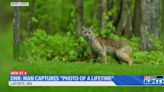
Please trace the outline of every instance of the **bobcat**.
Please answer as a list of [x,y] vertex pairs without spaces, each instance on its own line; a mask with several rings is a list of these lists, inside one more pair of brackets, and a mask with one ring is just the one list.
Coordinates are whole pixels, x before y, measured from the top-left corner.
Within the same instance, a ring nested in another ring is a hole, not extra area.
[[111,55],[117,59],[118,61],[118,63],[120,63],[124,62],[130,65],[132,64],[132,61],[130,57],[131,52],[131,48],[132,47],[128,46],[128,44],[118,41],[114,40],[110,40],[100,37],[96,37],[94,33],[92,32],[92,28],[87,28],[83,27],[82,35],[88,43],[90,45],[93,55],[93,63],[95,63],[98,57],[100,57],[102,62],[105,64],[107,64],[107,55]]

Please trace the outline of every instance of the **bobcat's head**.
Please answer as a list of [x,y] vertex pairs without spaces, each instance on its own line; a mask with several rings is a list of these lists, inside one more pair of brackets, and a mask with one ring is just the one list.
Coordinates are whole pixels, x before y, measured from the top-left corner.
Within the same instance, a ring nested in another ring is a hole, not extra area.
[[82,31],[82,35],[86,40],[90,41],[95,39],[95,36],[93,32],[92,33],[92,28],[87,28],[83,27],[82,29],[83,29]]

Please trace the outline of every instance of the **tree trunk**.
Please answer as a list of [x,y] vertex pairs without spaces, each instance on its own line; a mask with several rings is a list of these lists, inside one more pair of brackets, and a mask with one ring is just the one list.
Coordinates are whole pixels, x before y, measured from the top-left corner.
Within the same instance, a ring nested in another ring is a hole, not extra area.
[[[106,11],[108,14],[109,10],[110,12],[113,7],[113,2],[114,4],[113,0],[107,0],[107,5],[106,3],[107,7],[107,11]],[[112,21],[112,17],[110,16],[107,17],[109,18],[105,21]]]
[[141,27],[140,32],[141,30],[141,36],[142,50],[147,51],[153,50],[153,47],[151,39],[154,38],[152,39],[157,38],[159,38],[160,28],[160,0],[141,0]]
[[77,40],[78,46],[76,48],[77,54],[78,52],[78,57],[81,58],[79,57],[84,56],[84,50],[83,46],[82,46],[79,38],[82,34],[83,18],[83,0],[75,0],[76,9],[77,17],[77,33],[76,37],[77,35]]
[[107,0],[107,5],[106,3],[107,7],[107,11],[110,11],[112,9],[113,5],[113,0]]
[[[19,33],[20,29],[20,21],[19,16],[20,18],[19,13],[19,6],[15,7],[14,8],[14,13],[13,26],[13,53],[14,59],[18,59],[19,55],[19,50],[20,36],[20,31]],[[18,0],[14,0],[16,1]]]
[[[162,22],[163,32],[164,34],[164,0],[162,0],[162,11],[163,9],[162,14]],[[163,37],[164,37],[164,36],[163,35]]]
[[97,18],[99,26],[100,29],[101,27],[102,15],[102,0],[97,0]]
[[163,42],[164,36],[164,0],[162,0],[162,11],[163,9],[162,14],[162,39],[163,43],[162,41],[163,45],[163,52],[164,50],[164,40]]
[[76,1],[76,5],[77,19],[77,36],[81,36],[82,29],[83,23],[83,0],[76,0],[75,3]]
[[163,34],[164,32],[164,0],[162,0],[162,11],[163,9],[162,14],[162,25],[163,29],[162,27]]
[[106,21],[105,16],[107,12],[107,0],[97,0],[97,6],[98,4],[97,11],[97,17],[99,24],[100,29],[103,30],[106,28]]
[[140,36],[140,32],[141,18],[141,0],[136,0],[135,3],[134,15],[133,20],[133,34],[137,36]]
[[117,26],[116,33],[119,35],[123,35],[128,37],[131,36],[132,30],[132,18],[130,8],[130,0],[123,0],[122,5],[122,9],[121,18]]
[[123,4],[123,0],[118,0],[119,4],[120,5],[116,5],[120,8],[118,8],[118,12],[116,16],[115,17],[114,15],[112,19],[114,23],[113,24],[116,28],[121,18],[122,10]]
[[35,6],[35,1],[37,0],[32,0],[29,8],[29,11],[26,12],[29,12],[29,17],[27,23],[28,24],[24,26],[28,27],[26,29],[30,35],[31,31],[32,33],[35,28],[34,25],[36,24],[32,23],[32,19],[31,19],[34,15],[33,16],[35,9],[34,10]]
[[106,27],[106,18],[105,18],[107,11],[107,4],[106,6],[107,0],[102,0],[102,13],[101,26],[101,30],[104,30]]

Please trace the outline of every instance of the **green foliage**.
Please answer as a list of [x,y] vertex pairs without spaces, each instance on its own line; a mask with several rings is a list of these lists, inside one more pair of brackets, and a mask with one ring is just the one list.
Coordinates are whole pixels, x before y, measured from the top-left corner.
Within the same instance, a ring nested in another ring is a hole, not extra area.
[[113,39],[116,40],[117,38],[117,41],[120,37],[114,34],[114,33],[116,29],[113,24],[112,21],[108,21],[110,22],[107,22],[107,26],[105,30],[97,30],[98,35],[101,36],[105,37],[109,39]]
[[34,17],[31,18],[32,22],[37,23],[39,21]]
[[[76,34],[76,30],[75,32],[76,26],[76,22],[77,24],[76,19],[76,15],[75,8],[72,7],[69,12],[70,14],[67,21],[68,21],[66,25],[65,23],[65,27],[64,25],[65,29],[66,29],[70,31],[72,32],[70,33]],[[63,23],[64,23],[64,22],[63,21]]]
[[55,59],[65,61],[69,61],[73,59],[77,58],[77,53],[74,48],[76,48],[76,44],[74,38],[71,36],[62,36],[61,34],[57,34],[53,36],[46,34],[46,32],[42,30],[38,29],[34,32],[34,33],[32,37],[26,41],[25,41],[21,47],[22,51],[21,55],[22,55],[29,58],[30,56],[33,59],[43,59],[50,60]]
[[[91,53],[92,55],[90,48],[84,38],[80,37],[79,40],[74,40],[76,39],[72,36],[71,36],[68,34],[65,36],[61,34],[49,35],[44,31],[39,29],[37,29],[36,33],[35,31],[32,37],[23,43],[21,53],[22,51],[21,55],[24,57],[35,59],[39,59],[50,60],[75,62],[78,61],[87,61],[91,59]],[[132,48],[132,58],[134,63],[151,63],[156,64],[163,63],[162,56],[163,55],[161,51],[159,49],[154,51],[148,52],[144,52],[140,50],[140,39],[136,37],[134,37],[128,40],[127,38],[123,37],[122,38],[116,35],[109,31],[110,32],[105,33],[106,31],[107,30],[103,31],[106,36],[115,40],[120,40],[125,42],[129,44]],[[161,47],[160,41],[156,42],[158,43],[154,43],[157,47],[157,48]],[[116,62],[110,55],[108,58],[110,62]]]
[[149,37],[150,44],[151,43],[152,43],[153,49],[156,50],[162,51],[162,44],[161,40],[152,34],[152,35],[147,36]]
[[82,37],[80,37],[79,40],[79,44],[77,44],[77,49],[79,57],[80,58],[84,58],[89,59],[91,55],[91,51],[89,46],[88,45],[87,41]]
[[162,60],[163,53],[159,51],[153,51],[149,52],[145,51],[145,52],[140,51],[138,52],[134,52],[133,55],[133,61],[136,63],[146,63],[155,64],[159,64],[163,63],[163,58]]
[[37,59],[50,60],[63,61],[74,62],[78,61],[82,61],[90,59],[91,55],[90,48],[89,49],[87,42],[83,39],[85,38],[80,37],[79,40],[76,40],[75,37],[69,35],[71,34],[67,33],[69,34],[59,34],[59,33],[52,36],[53,35],[49,35],[44,31],[40,29],[38,29],[32,34],[34,35],[27,40],[22,43],[21,48],[21,53],[22,59],[28,58],[29,59]]

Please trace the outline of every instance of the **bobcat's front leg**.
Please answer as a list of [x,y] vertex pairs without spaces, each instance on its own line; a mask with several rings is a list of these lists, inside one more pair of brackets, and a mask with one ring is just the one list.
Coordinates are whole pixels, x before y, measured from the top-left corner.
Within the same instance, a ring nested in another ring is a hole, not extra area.
[[100,52],[101,61],[105,64],[109,63],[107,61],[107,56],[105,51],[104,50],[101,54]]

